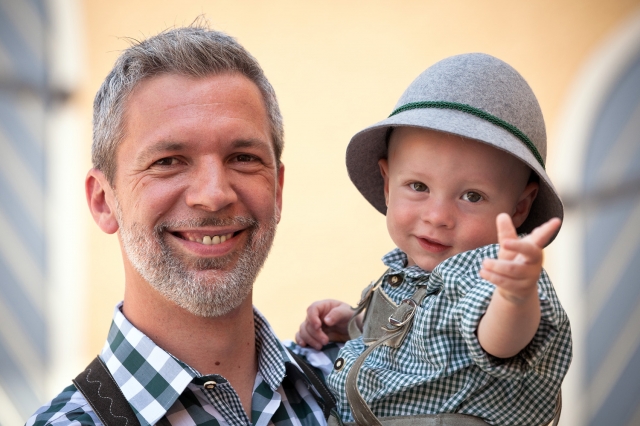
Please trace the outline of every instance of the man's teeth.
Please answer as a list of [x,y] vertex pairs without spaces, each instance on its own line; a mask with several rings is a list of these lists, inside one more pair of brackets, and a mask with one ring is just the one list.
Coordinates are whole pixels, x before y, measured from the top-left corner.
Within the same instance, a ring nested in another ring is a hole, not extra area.
[[200,240],[194,237],[190,237],[189,240],[193,242],[199,242],[205,245],[214,245],[222,243],[229,239],[233,236],[233,232],[228,234],[222,235],[209,236],[205,236]]

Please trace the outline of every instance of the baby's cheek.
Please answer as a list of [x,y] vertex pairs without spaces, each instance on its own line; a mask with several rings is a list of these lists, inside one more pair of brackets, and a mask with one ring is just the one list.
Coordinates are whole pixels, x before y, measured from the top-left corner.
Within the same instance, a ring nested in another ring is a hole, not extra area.
[[388,209],[386,219],[388,232],[391,238],[398,247],[402,249],[404,244],[406,244],[406,240],[411,231],[412,225],[412,221],[410,214],[404,213],[398,209]]
[[496,244],[498,242],[497,231],[495,223],[495,217],[491,218],[484,218],[484,220],[469,220],[465,223],[461,223],[467,227],[460,235],[463,239],[461,246],[461,252],[470,250],[492,244]]

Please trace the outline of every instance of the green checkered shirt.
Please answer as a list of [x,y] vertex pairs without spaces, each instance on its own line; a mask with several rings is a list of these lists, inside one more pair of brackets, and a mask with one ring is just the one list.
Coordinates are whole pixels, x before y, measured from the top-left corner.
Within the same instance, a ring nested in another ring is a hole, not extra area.
[[[381,287],[396,304],[412,295],[417,284],[427,285],[428,294],[416,313],[413,326],[402,345],[396,349],[381,345],[371,353],[362,367],[358,379],[358,388],[377,417],[420,414],[457,413],[477,416],[494,425],[543,425],[552,419],[559,388],[571,361],[571,338],[568,318],[561,306],[547,274],[543,271],[537,284],[541,307],[541,321],[538,331],[528,346],[517,355],[508,359],[495,358],[483,351],[476,337],[477,326],[491,299],[495,286],[479,277],[482,260],[488,257],[497,258],[498,245],[491,245],[459,254],[444,261],[429,274],[417,266],[405,267],[408,257],[397,248],[385,256],[382,261],[390,268],[389,274],[403,274],[404,280],[395,288],[385,279]],[[344,392],[346,377],[352,364],[366,348],[361,337],[347,342],[337,356],[345,359],[345,366],[339,371],[333,371],[326,380],[338,398],[338,411],[344,421],[354,421]]]
[[[305,377],[291,356],[277,339],[269,325],[258,311],[254,310],[258,367],[252,398],[252,422],[246,415],[237,394],[226,379],[219,375],[203,375],[160,348],[126,319],[122,313],[121,304],[116,307],[107,341],[100,355],[137,416],[142,426],[152,425],[163,419],[174,425],[238,426],[242,425],[315,426],[326,425],[322,411],[310,389]],[[80,392],[72,384],[50,402],[42,407],[27,421],[26,425],[103,425]],[[212,389],[205,389],[203,385],[208,381],[214,381],[218,384]]]

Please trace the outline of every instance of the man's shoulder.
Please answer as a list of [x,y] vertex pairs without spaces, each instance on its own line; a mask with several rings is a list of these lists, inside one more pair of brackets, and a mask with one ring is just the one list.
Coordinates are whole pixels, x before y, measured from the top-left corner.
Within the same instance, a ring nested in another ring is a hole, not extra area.
[[73,384],[66,388],[58,395],[46,404],[39,408],[27,421],[25,426],[56,426],[71,425],[75,426],[79,425],[96,426],[102,425],[98,418],[82,394],[78,390]]

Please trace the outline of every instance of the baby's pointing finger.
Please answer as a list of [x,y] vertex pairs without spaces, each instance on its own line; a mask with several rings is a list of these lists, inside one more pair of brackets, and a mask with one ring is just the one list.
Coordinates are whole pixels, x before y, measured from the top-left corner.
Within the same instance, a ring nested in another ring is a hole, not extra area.
[[498,237],[498,241],[501,242],[504,240],[518,238],[516,231],[511,218],[508,214],[504,213],[500,213],[496,218],[496,222]]
[[496,218],[496,222],[498,241],[500,245],[500,250],[497,256],[501,259],[513,259],[517,253],[512,252],[506,249],[503,244],[506,241],[513,239],[517,239],[518,237],[510,216],[505,213],[500,213]]

